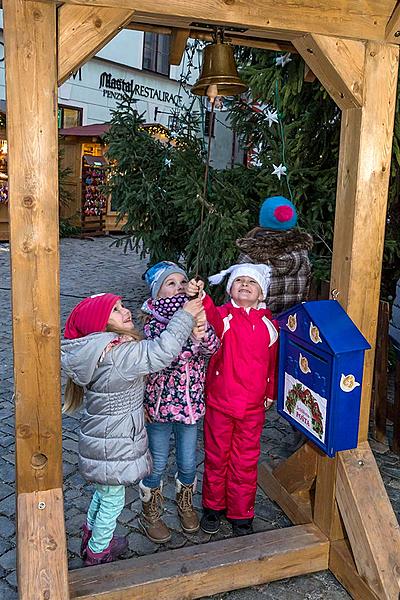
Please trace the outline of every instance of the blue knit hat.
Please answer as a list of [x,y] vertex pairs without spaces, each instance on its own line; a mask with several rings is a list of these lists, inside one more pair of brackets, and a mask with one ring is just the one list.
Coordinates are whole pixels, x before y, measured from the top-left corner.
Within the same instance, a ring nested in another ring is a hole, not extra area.
[[162,261],[152,266],[144,273],[143,277],[150,288],[151,294],[153,298],[157,298],[160,289],[163,283],[167,277],[174,273],[178,273],[182,275],[187,279],[187,275],[183,269],[175,263],[168,261]]
[[288,199],[282,196],[274,196],[272,197],[266,198],[261,206],[259,216],[259,223],[260,227],[275,230],[279,230],[283,231],[293,228],[297,222],[297,212],[293,203]]

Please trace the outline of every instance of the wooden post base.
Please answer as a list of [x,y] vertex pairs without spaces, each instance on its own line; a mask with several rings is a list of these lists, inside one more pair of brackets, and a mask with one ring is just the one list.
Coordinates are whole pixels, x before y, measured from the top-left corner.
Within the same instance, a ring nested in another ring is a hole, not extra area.
[[47,491],[18,494],[17,515],[18,519],[17,542],[18,551],[17,570],[19,598],[24,599],[46,599],[69,600],[67,561],[63,509],[63,496],[61,488]]
[[[335,504],[339,509],[337,526],[329,528],[328,538],[331,543],[329,567],[337,578],[356,599],[398,600],[400,591],[400,528],[382,482],[375,460],[367,442],[362,442],[357,449],[338,453],[337,460],[338,465],[335,495]],[[314,504],[312,493],[307,498],[297,492],[310,487],[314,462],[305,463],[304,458],[312,449],[312,445],[306,444],[295,454],[272,471],[263,463],[259,468],[259,485],[271,499],[275,501],[295,524],[313,521],[314,526],[323,525],[316,510],[316,498]],[[292,470],[293,477],[289,478]]]
[[307,524],[240,537],[164,552],[159,554],[130,559],[107,565],[77,570],[70,572],[70,587],[71,599],[77,598],[84,600],[100,597],[105,600],[130,600],[134,598],[142,600],[152,600],[156,598],[172,600],[192,599],[302,574],[320,571],[328,567],[329,543],[326,537],[312,524]]

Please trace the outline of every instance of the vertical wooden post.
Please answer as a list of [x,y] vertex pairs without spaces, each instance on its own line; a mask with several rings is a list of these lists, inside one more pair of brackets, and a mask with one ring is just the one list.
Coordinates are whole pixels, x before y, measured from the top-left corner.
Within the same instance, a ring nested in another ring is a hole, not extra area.
[[331,283],[332,287],[339,290],[339,301],[374,348],[366,354],[361,408],[359,440],[367,440],[368,431],[375,342],[378,314],[383,248],[386,219],[388,189],[397,83],[398,59],[398,46],[368,42],[366,47],[364,86],[364,106],[360,109],[343,110],[335,224],[335,231]]
[[10,225],[12,281],[12,306],[15,392],[18,573],[20,599],[51,598],[68,599],[67,565],[62,488],[62,449],[59,348],[60,328],[59,288],[58,190],[57,105],[57,56],[56,5],[20,0],[3,0],[6,61],[7,123],[9,147]]
[[[362,108],[343,109],[339,164],[331,286],[339,291],[339,300],[350,316],[371,344],[372,349],[366,353],[360,416],[359,447],[365,450],[359,465],[373,464],[374,460],[367,443],[377,322],[389,176],[397,82],[399,48],[393,45],[368,42],[366,46],[364,74],[364,102]],[[331,539],[336,539],[337,508],[335,496],[350,540],[358,570],[378,597],[394,600],[399,594],[399,577],[393,566],[400,558],[400,537],[393,510],[381,484],[378,471],[370,466],[368,484],[365,479],[366,470],[350,468],[357,460],[357,450],[339,454],[336,459],[319,458],[318,473],[322,472],[325,476],[316,478],[315,521]],[[374,518],[357,518],[364,503],[373,508]],[[372,529],[375,520],[380,523],[380,536]],[[335,491],[338,468],[340,473],[340,487]]]

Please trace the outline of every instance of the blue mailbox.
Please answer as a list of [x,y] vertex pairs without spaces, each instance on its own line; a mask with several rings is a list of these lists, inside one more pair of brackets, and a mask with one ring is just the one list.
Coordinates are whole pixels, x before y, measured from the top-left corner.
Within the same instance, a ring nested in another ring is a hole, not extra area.
[[357,444],[364,355],[365,350],[370,348],[369,344],[336,300],[303,302],[278,316],[280,327],[280,351],[277,407],[279,413],[324,451],[329,456],[334,456],[337,451],[355,448]]

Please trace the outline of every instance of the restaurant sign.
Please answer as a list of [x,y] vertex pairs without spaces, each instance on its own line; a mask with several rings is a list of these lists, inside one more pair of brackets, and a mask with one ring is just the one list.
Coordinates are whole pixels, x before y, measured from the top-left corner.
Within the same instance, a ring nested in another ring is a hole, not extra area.
[[135,83],[133,79],[129,80],[122,78],[114,78],[111,73],[104,72],[100,75],[99,88],[103,90],[103,96],[110,98],[114,98],[117,100],[122,100],[124,93],[130,94],[152,100],[157,100],[161,102],[170,103],[177,105],[182,101],[182,96],[170,93],[164,90],[158,90],[152,87],[136,83]]

